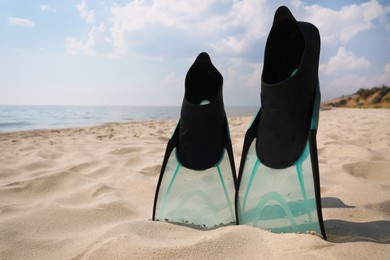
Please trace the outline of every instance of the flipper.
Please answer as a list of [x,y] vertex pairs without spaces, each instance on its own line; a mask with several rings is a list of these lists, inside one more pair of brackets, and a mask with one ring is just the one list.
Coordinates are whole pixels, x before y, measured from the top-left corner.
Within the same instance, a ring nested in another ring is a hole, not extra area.
[[207,53],[201,53],[190,68],[185,78],[185,94],[182,105],[180,119],[172,136],[168,142],[156,191],[153,212],[153,220],[170,222],[202,228],[213,228],[223,225],[236,224],[236,216],[234,203],[236,186],[236,177],[232,146],[230,138],[227,119],[224,108],[222,92],[223,77],[213,65]]
[[320,99],[320,93],[318,75],[318,70],[320,47],[320,38],[318,30],[314,25],[304,22],[296,21],[287,7],[283,6],[276,11],[273,24],[266,45],[263,71],[261,85],[261,107],[246,133],[239,171],[236,204],[239,224],[246,224],[265,229],[277,233],[298,232],[314,232],[326,239],[321,210],[320,185],[316,141],[316,135],[318,123]]

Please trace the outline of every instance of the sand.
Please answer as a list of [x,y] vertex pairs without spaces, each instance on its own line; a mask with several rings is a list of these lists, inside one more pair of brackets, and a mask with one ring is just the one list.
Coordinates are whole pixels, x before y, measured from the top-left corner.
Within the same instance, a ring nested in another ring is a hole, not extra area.
[[[155,121],[120,124],[110,124],[87,128],[0,133],[0,259],[390,259],[390,110],[376,109],[334,109],[321,112],[318,141],[324,221],[329,240],[325,241],[315,235],[301,234],[276,234],[246,226],[230,226],[206,231],[165,223],[151,221],[152,207],[155,189],[166,143],[175,125],[175,121]],[[245,131],[251,121],[251,117],[229,118],[236,163],[238,166]]]

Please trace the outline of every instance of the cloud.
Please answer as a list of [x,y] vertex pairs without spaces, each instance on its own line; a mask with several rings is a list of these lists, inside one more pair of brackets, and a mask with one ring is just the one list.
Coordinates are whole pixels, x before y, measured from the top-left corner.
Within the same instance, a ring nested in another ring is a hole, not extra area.
[[[234,95],[243,92],[258,93],[262,69],[262,61],[266,39],[271,27],[275,10],[284,1],[246,0],[226,0],[222,1],[212,0],[197,1],[193,0],[184,1],[172,0],[135,0],[124,3],[106,4],[108,17],[98,17],[102,21],[99,26],[95,26],[95,12],[87,8],[87,1],[83,0],[77,7],[81,17],[90,24],[90,29],[85,37],[67,37],[66,42],[67,52],[94,56],[98,55],[113,58],[120,58],[128,55],[143,60],[157,58],[159,62],[167,64],[167,58],[181,64],[195,57],[198,52],[207,50],[216,62],[225,79],[225,90]],[[321,54],[328,61],[320,65],[320,76],[323,92],[328,96],[352,93],[355,87],[369,87],[381,81],[389,81],[387,76],[390,71],[390,65],[380,72],[376,71],[375,62],[348,50],[354,37],[376,26],[381,26],[380,29],[386,31],[390,11],[390,7],[374,0],[359,4],[349,4],[337,9],[333,9],[317,5],[309,5],[304,1],[292,0],[288,6],[298,20],[311,22],[319,27],[323,44],[322,49],[327,50]],[[176,74],[168,74],[178,70],[168,66],[160,70],[165,71],[168,76],[160,79],[164,84],[171,81],[178,85]],[[246,97],[258,102],[256,97]],[[338,51],[329,55],[334,50]]]
[[385,63],[385,67],[384,67],[382,75],[379,78],[379,83],[378,85],[384,84],[385,85],[390,86],[390,63],[389,61],[386,65]]
[[343,42],[346,42],[350,40],[359,33],[371,29],[375,20],[383,21],[385,16],[390,13],[390,8],[387,6],[382,6],[378,1],[374,0],[357,5],[355,4],[344,6],[339,10],[335,10],[317,5],[305,6],[304,9],[306,13],[306,19],[316,25],[320,30],[323,42],[331,42],[335,40]]
[[322,88],[325,95],[326,99],[331,98],[339,97],[343,95],[346,95],[354,93],[358,89],[363,87],[368,88],[373,86],[373,80],[365,75],[351,73],[347,73],[335,78],[332,78],[328,81],[321,80],[321,84]]
[[[111,54],[118,57],[125,55],[133,47],[134,51],[147,56],[150,50],[152,56],[161,55],[155,51],[161,51],[166,53],[167,49],[161,48],[137,48],[141,46],[163,46],[187,43],[187,39],[193,42],[186,49],[196,47],[213,51],[218,54],[228,57],[244,57],[251,62],[257,62],[250,59],[255,52],[263,53],[260,49],[269,32],[273,18],[274,11],[284,1],[248,0],[237,1],[233,0],[218,1],[214,0],[197,1],[193,0],[182,1],[174,0],[136,0],[123,4],[112,3],[109,7],[109,16],[102,18],[107,26],[105,38],[109,38],[112,45]],[[359,33],[372,28],[374,22],[379,21],[386,27],[386,15],[390,13],[390,6],[383,6],[378,1],[374,0],[360,4],[350,4],[336,10],[316,5],[308,5],[298,0],[292,0],[290,4],[291,9],[298,19],[312,22],[320,29],[322,40],[325,44],[335,44],[344,43],[350,40]],[[87,0],[82,0],[76,6],[81,18],[92,26],[95,21],[95,11],[88,9]],[[164,37],[163,32],[177,38]],[[168,48],[170,51],[175,48]]]
[[320,64],[319,73],[320,71],[320,80],[325,99],[337,97],[347,94],[351,94],[357,89],[363,87],[370,87],[377,82],[372,78],[367,76],[367,73],[361,73],[367,70],[371,67],[371,63],[366,59],[354,56],[352,52],[347,51],[345,47],[339,47],[336,55],[330,57],[328,62],[324,64]]
[[[111,15],[111,20],[114,21],[111,31],[114,53],[121,55],[125,54],[128,50],[129,46],[140,41],[145,41],[147,46],[151,39],[156,40],[155,35],[159,35],[162,30],[181,32],[180,38],[187,37],[189,33],[191,36],[200,35],[205,35],[197,28],[196,24],[204,18],[210,6],[215,1],[211,0],[200,1],[190,0],[186,1],[168,0],[158,0],[150,1],[136,0],[124,5],[113,4],[110,9]],[[143,33],[141,38],[129,36],[137,34],[134,33],[142,30],[148,31],[148,33]],[[170,41],[168,37],[160,39],[159,45],[164,44],[162,41]]]
[[321,87],[324,94],[325,99],[333,98],[354,93],[360,88],[370,88],[375,86],[390,85],[390,61],[384,67],[382,72],[371,75],[363,73],[354,72],[350,72],[338,75],[337,77],[331,76],[331,77],[324,75],[320,78]]
[[348,52],[344,47],[339,47],[336,55],[330,58],[328,64],[320,64],[320,68],[325,74],[332,75],[336,75],[341,74],[352,71],[357,72],[362,70],[367,69],[372,65],[367,59],[355,57],[352,52]]
[[320,81],[325,99],[337,97],[344,95],[353,93],[360,88],[370,88],[375,86],[390,85],[390,62],[386,63],[382,71],[380,72],[368,72],[372,65],[367,59],[355,57],[351,52],[346,51],[344,47],[340,47],[336,55],[330,58],[328,63],[320,65]]
[[89,10],[87,4],[87,0],[81,0],[81,2],[76,5],[76,10],[77,9],[81,18],[91,25],[87,35],[83,39],[79,39],[75,37],[66,37],[65,40],[66,47],[66,51],[71,54],[83,54],[89,56],[110,56],[109,51],[111,43],[111,39],[106,36],[106,27],[105,23],[101,22],[98,26],[95,23],[95,10]]
[[[117,53],[122,54],[126,53],[132,40],[129,35],[133,33],[147,28],[152,35],[154,27],[164,27],[170,30],[175,30],[181,32],[181,37],[189,37],[200,40],[203,46],[222,54],[230,53],[231,55],[244,54],[250,49],[252,43],[259,39],[264,39],[269,31],[269,27],[272,21],[273,9],[266,1],[253,0],[235,1],[217,1],[213,0],[197,1],[157,0],[150,1],[136,0],[124,5],[113,4],[110,9],[112,18],[114,24],[111,30],[114,47]],[[148,40],[146,37],[141,40]]]
[[95,22],[95,15],[94,10],[88,10],[87,1],[88,0],[82,0],[81,3],[76,5],[76,7],[79,12],[81,18],[87,22],[87,23],[92,24]]
[[[216,21],[212,27],[214,32],[221,30],[225,32],[225,36],[213,45],[214,49],[219,53],[227,53],[244,54],[250,47],[253,42],[261,39],[265,39],[269,31],[273,18],[273,9],[267,1],[249,0],[244,1],[238,1],[234,2],[228,14]],[[207,26],[207,22],[204,24]]]
[[261,83],[261,79],[263,67],[263,63],[255,63],[257,64],[252,64],[250,65],[253,69],[252,75],[250,76],[246,82],[245,86],[252,88],[259,87]]
[[92,26],[88,34],[87,38],[84,42],[73,37],[67,37],[65,41],[66,41],[66,48],[68,53],[76,54],[81,53],[90,56],[95,56],[100,53],[99,48],[104,48],[109,40],[104,38],[104,34],[106,30],[106,26],[102,23],[98,26]]
[[75,54],[84,50],[84,45],[82,41],[77,39],[73,37],[68,37],[65,39],[66,43],[67,52],[70,53]]
[[47,5],[40,5],[40,7],[41,11],[45,12],[49,12],[56,13],[57,11],[56,9],[51,7]]
[[18,26],[30,28],[34,28],[35,27],[35,23],[27,19],[15,17],[10,17],[7,19],[9,24]]

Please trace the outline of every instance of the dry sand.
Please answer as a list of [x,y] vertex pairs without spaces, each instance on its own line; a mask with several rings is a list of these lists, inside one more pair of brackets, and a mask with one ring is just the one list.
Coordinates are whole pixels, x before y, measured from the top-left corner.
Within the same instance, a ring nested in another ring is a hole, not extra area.
[[[71,258],[106,259],[327,259],[390,259],[390,110],[333,109],[321,112],[318,141],[324,220],[329,240],[325,241],[315,235],[299,234],[276,234],[246,226],[230,226],[208,231],[203,231],[167,223],[154,222],[150,220],[155,189],[166,143],[175,125],[174,121],[156,121],[122,124],[112,124],[88,128],[0,133],[0,259],[67,259]],[[234,151],[238,166],[245,131],[251,121],[249,117],[229,119]]]

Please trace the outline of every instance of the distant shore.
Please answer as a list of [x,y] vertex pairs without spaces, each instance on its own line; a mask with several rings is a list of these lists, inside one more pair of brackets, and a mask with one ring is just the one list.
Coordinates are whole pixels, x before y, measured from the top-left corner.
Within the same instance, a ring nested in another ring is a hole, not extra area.
[[386,86],[376,87],[369,89],[360,89],[354,94],[341,97],[325,101],[321,103],[321,108],[328,109],[332,107],[355,108],[390,108],[390,88]]

